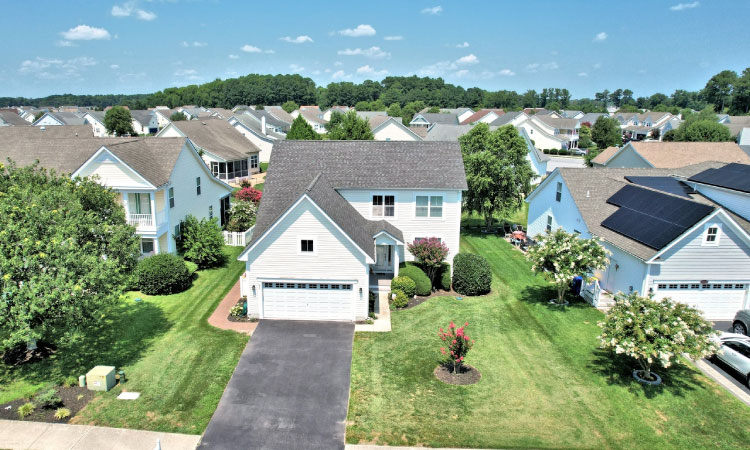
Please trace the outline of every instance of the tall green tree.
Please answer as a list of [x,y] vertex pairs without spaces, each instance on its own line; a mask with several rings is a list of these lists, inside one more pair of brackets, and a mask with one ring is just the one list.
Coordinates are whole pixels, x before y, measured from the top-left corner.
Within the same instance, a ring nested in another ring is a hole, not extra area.
[[187,120],[187,116],[182,112],[175,112],[170,115],[170,121],[174,122],[177,121],[183,121]]
[[333,113],[329,122],[326,126],[329,140],[375,140],[367,119],[359,118],[354,110],[344,114],[336,112]]
[[715,112],[723,112],[726,105],[728,105],[731,101],[731,95],[734,83],[737,79],[737,75],[734,71],[728,70],[724,70],[713,76],[707,83],[702,92],[704,97],[708,102],[713,104]]
[[320,140],[321,136],[310,126],[301,114],[294,119],[287,135],[286,139],[291,140]]
[[281,107],[284,111],[290,114],[294,111],[298,109],[299,109],[299,105],[295,102],[293,100],[289,100],[285,102],[284,102]]
[[488,124],[480,123],[469,132],[459,138],[467,178],[468,190],[465,196],[465,205],[468,210],[483,215],[488,231],[495,215],[512,213],[522,206],[523,200],[529,192],[533,172],[527,157],[528,149],[525,141],[512,125],[507,125],[490,132]]
[[599,149],[603,149],[612,146],[618,146],[622,145],[622,132],[619,123],[616,119],[600,116],[593,125],[591,132],[591,138],[596,144]]
[[728,128],[724,125],[717,122],[718,118],[714,111],[712,106],[708,106],[699,112],[684,111],[683,121],[676,130],[671,130],[665,134],[663,140],[674,141],[711,142],[731,141],[731,135]]
[[387,115],[391,117],[401,117],[402,113],[401,106],[397,103],[393,103],[388,107],[387,111]]
[[4,166],[0,163],[0,300],[0,353],[8,349],[19,348],[36,340],[55,341],[71,334],[81,327],[96,323],[120,297],[137,262],[139,240],[133,228],[126,224],[124,210],[117,200],[117,194],[88,178],[71,179],[33,166],[20,168],[12,164]]
[[743,70],[742,74],[735,82],[733,88],[731,111],[734,114],[746,114],[750,113],[750,67]]
[[132,116],[129,110],[120,106],[115,106],[107,111],[104,118],[104,124],[108,133],[118,136],[129,135],[135,134],[132,124]]

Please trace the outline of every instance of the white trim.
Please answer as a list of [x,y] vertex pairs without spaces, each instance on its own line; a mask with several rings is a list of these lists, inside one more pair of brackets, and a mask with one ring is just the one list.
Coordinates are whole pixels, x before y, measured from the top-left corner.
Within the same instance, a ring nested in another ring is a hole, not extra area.
[[[140,173],[124,162],[108,149],[103,145],[74,172],[71,176],[71,178],[78,177],[85,167],[87,167],[91,163],[100,155],[105,151],[116,160],[116,161],[134,172],[142,181],[145,184],[149,187],[155,190],[157,187],[150,182],[145,179]],[[139,188],[131,188],[134,189],[141,189]]]
[[[193,143],[188,139],[190,138],[186,138],[186,147],[188,147],[188,150],[192,150],[191,152],[199,163],[199,164],[207,175],[209,179],[219,184],[231,193],[234,190],[231,186],[214,176],[205,162],[202,158],[198,153]],[[170,174],[170,181],[171,179],[171,172]]]
[[[722,232],[722,228],[720,223],[706,223],[704,226],[704,230],[703,232],[701,246],[708,247],[715,247],[719,246],[720,241]],[[714,241],[708,241],[709,233],[709,229],[713,228],[717,229],[714,235]]]
[[[247,254],[252,250],[263,240],[294,210],[299,206],[303,200],[309,201],[334,227],[341,234],[356,248],[365,256],[365,264],[374,264],[373,258],[363,249],[353,241],[351,237],[340,228],[338,224],[334,221],[311,199],[307,193],[305,193],[292,205],[273,223],[271,227],[267,228],[264,233],[240,254],[237,259],[241,261],[247,261]],[[373,245],[373,252],[374,250],[374,243]]]
[[[298,235],[297,238],[298,245],[297,250],[297,254],[301,256],[318,256],[318,246],[317,242],[318,242],[317,236],[309,235]],[[313,245],[313,252],[306,251],[302,251],[301,246],[301,241],[306,240],[312,241]]]
[[401,121],[396,120],[392,117],[389,117],[388,119],[370,131],[374,134],[373,135],[377,132],[382,128],[391,123],[394,123],[398,127],[402,129],[415,137],[417,141],[423,141],[424,139],[420,136],[414,132],[408,127],[404,125]]
[[[416,220],[439,221],[445,221],[445,196],[446,198],[445,191],[437,191],[441,194],[436,196],[436,193],[422,192],[414,192],[413,197],[414,206],[412,215],[412,219]],[[427,212],[427,216],[417,216],[417,197],[421,197],[419,196],[425,197],[424,196],[428,197]],[[441,216],[437,217],[430,216],[432,206],[431,205],[431,197],[441,197]]]
[[551,182],[555,175],[559,174],[559,167],[556,167],[530,194],[526,198],[525,200],[528,204],[534,196],[544,188],[546,184]]
[[404,245],[404,242],[403,242],[391,234],[384,230],[373,235],[373,239],[375,239],[381,235],[385,234],[386,235],[390,238],[398,245]]

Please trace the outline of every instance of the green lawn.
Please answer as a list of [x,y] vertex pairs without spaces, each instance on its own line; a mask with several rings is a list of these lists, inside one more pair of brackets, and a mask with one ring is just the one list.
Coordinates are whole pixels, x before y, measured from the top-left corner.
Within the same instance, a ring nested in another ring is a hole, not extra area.
[[[497,215],[495,216],[496,222],[499,222],[501,226],[504,223],[525,225],[526,227],[528,214],[528,203],[524,202],[521,208],[507,216]],[[465,227],[484,226],[485,222],[484,217],[477,214],[464,212],[462,215],[461,224]]]
[[[244,263],[235,260],[242,247],[225,247],[227,262],[225,267],[200,272],[192,287],[183,293],[167,296],[149,296],[134,292],[128,293],[119,305],[109,312],[102,326],[86,332],[86,337],[74,345],[59,348],[53,357],[43,361],[13,369],[0,365],[0,401],[8,401],[69,375],[77,376],[95,365],[113,365],[126,370],[128,381],[109,392],[100,394],[75,418],[74,422],[118,427],[199,434],[203,432],[215,409],[248,338],[235,332],[218,330],[208,325],[207,319],[244,270]],[[142,393],[137,401],[116,400],[122,388]],[[143,302],[134,302],[135,297],[141,297]]]
[[[461,251],[482,254],[490,261],[494,275],[493,290],[489,296],[466,298],[461,303],[451,298],[434,298],[410,310],[392,312],[392,333],[357,333],[354,345],[350,406],[348,415],[347,442],[442,447],[508,448],[680,448],[743,448],[750,442],[750,410],[691,366],[659,370],[665,381],[661,387],[643,387],[632,380],[630,362],[615,362],[597,348],[598,323],[603,314],[585,304],[578,302],[562,310],[545,302],[554,295],[546,283],[532,274],[522,255],[499,237],[476,234],[463,236]],[[482,372],[482,380],[474,386],[449,386],[435,379],[432,373],[440,358],[437,328],[451,321],[470,322],[467,332],[478,341],[466,360]]]
[[259,183],[255,185],[254,188],[262,192],[264,188],[264,183]]

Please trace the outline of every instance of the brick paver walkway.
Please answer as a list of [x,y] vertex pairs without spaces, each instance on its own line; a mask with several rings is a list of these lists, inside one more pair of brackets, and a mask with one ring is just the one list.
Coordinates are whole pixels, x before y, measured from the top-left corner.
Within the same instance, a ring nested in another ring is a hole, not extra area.
[[231,330],[243,333],[252,334],[259,322],[233,322],[228,320],[229,311],[237,302],[240,298],[240,282],[238,280],[213,313],[208,320],[209,324],[220,329]]

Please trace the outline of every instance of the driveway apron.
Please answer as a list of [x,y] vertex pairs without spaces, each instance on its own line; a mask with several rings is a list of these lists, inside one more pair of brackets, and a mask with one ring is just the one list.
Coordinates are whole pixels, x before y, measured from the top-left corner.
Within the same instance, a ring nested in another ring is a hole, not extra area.
[[350,375],[354,324],[338,322],[289,321],[265,320],[260,322],[243,353],[231,379],[209,424],[198,448],[203,450],[234,449],[303,450],[343,450],[345,446],[345,423],[348,407]]

